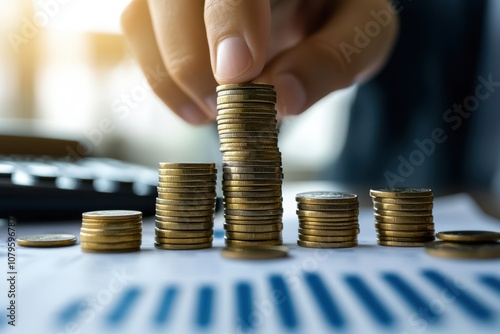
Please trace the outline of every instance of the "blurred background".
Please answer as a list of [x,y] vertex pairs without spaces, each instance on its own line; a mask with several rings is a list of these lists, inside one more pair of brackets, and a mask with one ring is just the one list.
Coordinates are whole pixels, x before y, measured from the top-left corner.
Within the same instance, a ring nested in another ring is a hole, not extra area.
[[[0,43],[0,135],[30,135],[53,138],[74,139],[81,142],[81,154],[110,157],[155,168],[159,161],[221,161],[215,127],[211,125],[200,127],[190,126],[179,118],[157,99],[145,82],[144,76],[128,51],[121,34],[119,21],[122,11],[130,0],[15,0],[0,0],[0,33],[3,37]],[[301,116],[284,120],[281,130],[280,144],[286,178],[290,180],[307,180],[317,178],[323,168],[337,158],[345,140],[349,108],[355,92],[355,87],[331,94]]]

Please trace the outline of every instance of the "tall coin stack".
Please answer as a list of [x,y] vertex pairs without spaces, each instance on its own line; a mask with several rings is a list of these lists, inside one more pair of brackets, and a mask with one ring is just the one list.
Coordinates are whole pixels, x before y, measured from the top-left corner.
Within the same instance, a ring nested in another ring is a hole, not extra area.
[[118,210],[102,210],[96,211],[86,212],[82,214],[82,224],[80,236],[81,246],[82,251],[89,252],[117,253],[137,251],[140,249],[142,237],[142,214],[140,211]]
[[156,201],[155,232],[155,244],[156,248],[175,250],[202,249],[212,247],[214,218],[216,201],[216,169],[214,163],[159,163],[158,197]]
[[373,189],[369,191],[373,201],[375,221],[375,225],[377,232],[377,240],[379,245],[399,247],[415,247],[424,246],[435,239],[435,232],[432,212],[433,204],[433,194],[431,189],[407,188],[391,188],[387,189]]
[[338,192],[307,192],[297,194],[296,199],[298,206],[297,213],[299,220],[299,224],[298,245],[302,247],[317,248],[344,248],[357,246],[357,236],[360,232],[358,223],[359,203],[357,195]]
[[278,147],[278,134],[275,105],[276,95],[273,85],[253,83],[220,85],[217,89],[217,108],[218,112],[217,123],[223,158],[223,177],[222,186],[224,197],[225,221],[225,239],[227,247],[238,247],[282,244],[282,177],[281,154]]

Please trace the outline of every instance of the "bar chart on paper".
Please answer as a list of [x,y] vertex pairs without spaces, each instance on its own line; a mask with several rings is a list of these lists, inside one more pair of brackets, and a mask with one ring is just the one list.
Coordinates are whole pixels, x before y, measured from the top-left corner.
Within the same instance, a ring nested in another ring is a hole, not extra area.
[[[0,324],[1,333],[272,333],[498,333],[500,329],[500,264],[498,260],[476,261],[451,260],[431,257],[421,249],[379,247],[374,244],[371,232],[360,235],[360,247],[326,251],[300,248],[292,244],[297,232],[292,228],[285,230],[284,238],[291,247],[288,259],[259,262],[231,261],[220,256],[220,247],[224,244],[219,231],[214,248],[201,252],[167,252],[154,249],[152,243],[143,245],[141,252],[111,256],[104,254],[83,255],[76,246],[63,251],[55,249],[23,249],[19,259],[18,306],[18,325],[14,329],[3,320]],[[481,228],[492,229],[498,223],[472,213],[462,201],[462,209],[442,216],[450,217],[450,224],[460,216],[463,220],[476,219]],[[436,219],[444,230],[447,223],[436,211]],[[370,211],[359,217],[367,222],[367,232]],[[0,308],[6,309],[2,298]]]

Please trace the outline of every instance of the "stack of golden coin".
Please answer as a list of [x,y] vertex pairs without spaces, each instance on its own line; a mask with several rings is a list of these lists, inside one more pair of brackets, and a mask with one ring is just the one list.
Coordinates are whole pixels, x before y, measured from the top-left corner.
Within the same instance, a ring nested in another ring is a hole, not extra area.
[[253,83],[220,85],[217,89],[217,123],[223,158],[223,181],[222,186],[224,197],[225,221],[225,239],[227,247],[238,247],[282,244],[282,177],[281,154],[278,147],[278,134],[275,105],[276,95],[273,85]]
[[128,252],[137,251],[140,249],[142,237],[142,214],[140,211],[126,210],[104,210],[87,212],[82,214],[82,226],[80,235],[81,247],[82,251],[89,252],[102,252],[106,253],[115,252]]
[[158,196],[156,201],[155,238],[155,244],[156,248],[175,250],[202,249],[212,247],[213,235],[213,228],[216,200],[216,168],[214,163],[159,163],[159,173]]
[[424,246],[429,242],[433,241],[435,232],[432,212],[433,204],[433,194],[431,189],[409,188],[391,188],[387,189],[373,189],[369,191],[373,201],[375,220],[375,225],[377,232],[377,240],[379,245],[399,247],[417,247]]
[[299,220],[299,224],[298,245],[302,247],[317,248],[344,248],[357,246],[357,236],[359,232],[358,216],[359,210],[359,203],[357,195],[338,192],[308,192],[296,194],[296,199],[298,207],[297,213]]

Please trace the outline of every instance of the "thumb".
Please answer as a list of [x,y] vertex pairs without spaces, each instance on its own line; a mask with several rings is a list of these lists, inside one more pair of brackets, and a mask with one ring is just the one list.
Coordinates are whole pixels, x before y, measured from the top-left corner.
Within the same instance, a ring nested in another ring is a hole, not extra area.
[[204,17],[210,52],[212,69],[215,77],[219,84],[246,82],[252,81],[261,73],[266,61],[270,32],[271,13],[269,0],[206,0],[205,5],[205,13]]

